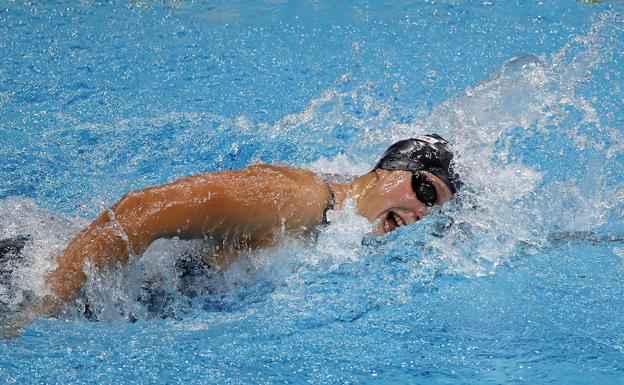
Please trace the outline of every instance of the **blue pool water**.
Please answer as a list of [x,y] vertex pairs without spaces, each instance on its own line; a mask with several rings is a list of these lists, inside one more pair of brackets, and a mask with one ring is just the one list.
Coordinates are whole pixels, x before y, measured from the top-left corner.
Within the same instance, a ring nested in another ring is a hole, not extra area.
[[[26,233],[34,238],[24,251],[25,265],[16,271],[12,288],[0,287],[2,311],[19,309],[28,294],[42,294],[42,277],[71,237],[125,192],[199,172],[239,168],[255,162],[292,164],[321,172],[356,174],[368,171],[384,148],[398,139],[435,131],[453,142],[465,184],[459,199],[435,215],[376,240],[366,235],[371,227],[350,209],[329,213],[331,222],[312,247],[290,240],[274,248],[246,254],[225,273],[198,275],[189,282],[199,293],[193,299],[181,294],[175,262],[202,247],[195,242],[159,241],[128,266],[104,273],[92,273],[81,297],[64,319],[36,319],[18,339],[0,340],[0,383],[225,383],[624,384],[624,91],[624,1],[614,1],[470,2],[430,1],[415,3],[231,2],[0,2],[0,239]],[[96,311],[100,322],[89,322],[77,313],[86,300]],[[154,306],[141,299],[148,281],[163,300]]]

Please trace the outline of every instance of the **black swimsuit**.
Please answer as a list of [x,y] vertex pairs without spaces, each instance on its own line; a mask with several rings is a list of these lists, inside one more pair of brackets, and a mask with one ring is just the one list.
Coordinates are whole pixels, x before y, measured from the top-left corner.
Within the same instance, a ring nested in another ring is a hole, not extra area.
[[327,212],[328,210],[332,210],[334,209],[335,199],[335,194],[332,188],[331,189],[331,184],[324,178],[323,180],[328,190],[328,192],[329,196],[327,205],[323,213],[323,216],[322,225],[326,225],[330,223],[327,219]]

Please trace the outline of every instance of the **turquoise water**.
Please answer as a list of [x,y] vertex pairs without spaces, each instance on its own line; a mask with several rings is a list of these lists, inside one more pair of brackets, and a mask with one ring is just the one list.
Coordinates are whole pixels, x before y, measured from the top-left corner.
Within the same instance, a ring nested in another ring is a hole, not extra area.
[[[81,297],[63,319],[36,319],[18,339],[0,341],[0,383],[247,383],[624,384],[624,194],[623,100],[624,2],[452,2],[333,4],[317,2],[204,2],[18,3],[1,1],[0,10],[0,238],[29,233],[33,239],[24,252],[28,263],[16,272],[12,290],[0,288],[1,306],[17,310],[28,293],[42,293],[41,278],[70,238],[125,192],[198,172],[239,168],[254,162],[293,164],[320,172],[356,174],[368,171],[389,143],[434,130],[453,142],[466,186],[457,201],[431,217],[377,240],[366,236],[371,227],[350,209],[329,213],[332,223],[312,246],[289,240],[279,247],[246,254],[224,274],[210,272],[182,280],[177,272],[179,259],[194,255],[201,244],[161,240],[128,266],[104,274],[92,273]],[[88,322],[78,313],[87,300],[101,322]],[[147,282],[162,302],[145,301]],[[193,299],[180,293],[185,284],[198,290]]]

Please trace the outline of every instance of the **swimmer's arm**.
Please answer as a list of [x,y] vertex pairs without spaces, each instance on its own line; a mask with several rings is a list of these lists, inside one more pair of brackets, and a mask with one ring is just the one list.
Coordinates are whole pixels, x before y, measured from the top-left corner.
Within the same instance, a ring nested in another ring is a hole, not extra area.
[[238,171],[204,174],[182,179],[166,185],[153,187],[126,194],[119,202],[103,213],[74,239],[58,259],[58,267],[45,278],[51,293],[44,300],[44,313],[54,313],[62,303],[72,300],[86,281],[87,277],[83,269],[87,260],[98,269],[105,269],[127,261],[131,255],[141,253],[156,239],[165,237],[200,238],[206,234],[212,234],[226,242],[237,235],[242,235],[249,239],[278,239],[283,233],[307,231],[319,224],[329,197],[324,183],[312,173],[302,170],[273,166],[256,166]]

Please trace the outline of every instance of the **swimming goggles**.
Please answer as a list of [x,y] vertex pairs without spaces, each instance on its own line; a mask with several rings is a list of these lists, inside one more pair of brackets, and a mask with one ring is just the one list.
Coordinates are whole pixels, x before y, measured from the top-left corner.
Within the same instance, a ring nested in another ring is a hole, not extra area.
[[412,188],[417,198],[423,203],[428,206],[433,206],[437,200],[437,195],[435,187],[432,183],[426,176],[419,172],[414,172],[412,175]]

